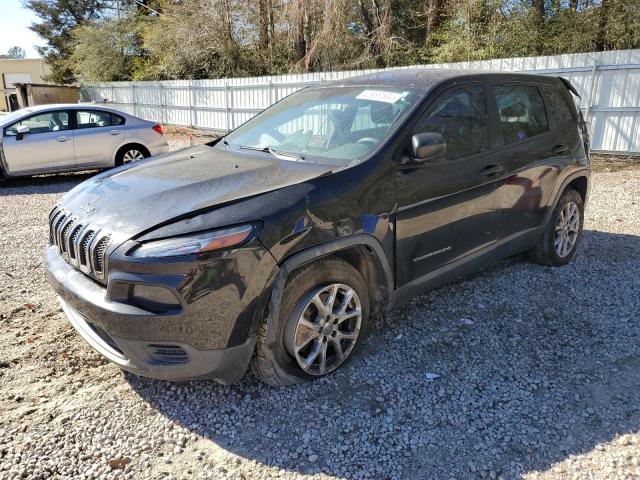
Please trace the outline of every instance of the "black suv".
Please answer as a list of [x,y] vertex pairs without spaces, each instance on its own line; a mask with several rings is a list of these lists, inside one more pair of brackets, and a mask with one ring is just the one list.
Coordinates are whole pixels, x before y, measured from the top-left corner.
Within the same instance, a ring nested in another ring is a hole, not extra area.
[[380,73],[311,87],[290,95],[218,141],[127,165],[98,175],[70,191],[50,214],[50,244],[45,253],[48,275],[73,326],[92,347],[124,369],[149,377],[165,379],[212,378],[225,383],[240,380],[250,364],[259,378],[272,385],[285,385],[322,376],[344,364],[362,341],[372,317],[449,280],[516,253],[528,251],[532,259],[548,266],[562,266],[573,258],[580,240],[590,174],[586,129],[572,96],[573,87],[565,79],[531,75],[409,69]]

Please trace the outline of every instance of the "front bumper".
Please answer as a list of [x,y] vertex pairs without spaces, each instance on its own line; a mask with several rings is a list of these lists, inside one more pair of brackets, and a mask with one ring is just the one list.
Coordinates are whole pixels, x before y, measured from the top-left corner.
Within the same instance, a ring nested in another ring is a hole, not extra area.
[[[209,378],[225,383],[237,382],[246,372],[256,341],[248,323],[253,316],[252,308],[216,308],[222,301],[232,301],[229,288],[214,289],[192,301],[180,285],[193,287],[193,282],[179,282],[183,275],[175,270],[169,275],[145,273],[109,273],[109,288],[100,285],[69,265],[60,255],[56,247],[49,247],[44,254],[48,279],[60,298],[61,305],[71,324],[92,347],[110,361],[124,369],[143,376],[167,380],[181,380]],[[117,296],[123,281],[167,286],[173,288],[176,295],[182,299],[182,307],[166,312],[151,312]],[[211,269],[217,267],[229,270],[228,259],[223,258],[218,261],[208,263]],[[186,265],[184,275],[192,281],[193,267]],[[241,252],[231,258],[237,267],[242,256]],[[205,278],[220,278],[219,283],[226,278],[217,276],[213,270]],[[246,300],[239,296],[236,303],[243,304]],[[248,255],[255,259],[257,254],[253,251]],[[260,268],[248,266],[255,273]],[[200,265],[198,271],[208,272]],[[255,307],[257,301],[251,301],[251,307]],[[158,264],[152,268],[158,272]]]
[[223,383],[233,383],[241,379],[246,370],[255,345],[255,337],[249,339],[243,344],[225,349],[197,350],[186,344],[152,343],[109,335],[93,322],[86,319],[76,310],[59,297],[60,304],[71,324],[85,341],[95,350],[120,368],[142,376],[164,380],[183,380],[207,378],[214,379]]

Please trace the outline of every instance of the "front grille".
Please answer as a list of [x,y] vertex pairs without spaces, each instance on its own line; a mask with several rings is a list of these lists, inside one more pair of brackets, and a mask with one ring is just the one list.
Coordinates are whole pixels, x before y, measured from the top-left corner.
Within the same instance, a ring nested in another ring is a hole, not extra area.
[[94,228],[80,221],[78,217],[58,205],[49,215],[50,242],[57,247],[61,255],[72,265],[93,278],[104,281],[106,273],[106,255],[111,238],[109,233]]

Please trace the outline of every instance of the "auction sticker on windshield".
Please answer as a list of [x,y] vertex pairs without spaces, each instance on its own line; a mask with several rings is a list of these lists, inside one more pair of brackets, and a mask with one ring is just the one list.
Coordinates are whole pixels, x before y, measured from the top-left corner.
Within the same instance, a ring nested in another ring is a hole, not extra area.
[[365,90],[356,96],[357,99],[366,100],[377,101],[391,104],[395,103],[402,98],[407,95],[408,92],[394,92],[379,90]]

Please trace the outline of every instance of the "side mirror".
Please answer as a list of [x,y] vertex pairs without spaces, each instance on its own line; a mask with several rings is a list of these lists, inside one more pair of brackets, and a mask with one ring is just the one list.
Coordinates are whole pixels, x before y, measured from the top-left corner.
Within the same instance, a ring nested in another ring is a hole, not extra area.
[[412,138],[412,145],[414,156],[414,162],[424,162],[435,158],[445,153],[446,147],[446,142],[444,138],[441,134],[428,132],[429,133],[423,133],[415,134]]
[[16,140],[21,140],[23,139],[25,134],[29,134],[31,130],[29,126],[23,125],[21,125],[17,127],[17,131]]

